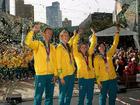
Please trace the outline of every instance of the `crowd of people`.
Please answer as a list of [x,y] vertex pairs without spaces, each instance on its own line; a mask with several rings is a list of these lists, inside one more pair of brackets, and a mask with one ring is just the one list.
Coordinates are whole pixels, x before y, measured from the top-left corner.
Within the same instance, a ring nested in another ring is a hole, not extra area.
[[9,80],[13,81],[15,79],[25,79],[29,78],[29,76],[33,75],[33,70],[31,68],[30,64],[33,58],[33,54],[31,50],[30,49],[26,47],[22,47],[18,45],[13,44],[11,45],[2,46],[0,50],[0,70],[1,80]]
[[140,51],[139,53],[138,49],[135,49],[131,47],[132,48],[128,48],[126,51],[122,49],[117,50],[115,55],[114,56],[114,64],[116,68],[116,70],[117,72],[119,77],[123,77],[125,75],[135,75],[140,72]]

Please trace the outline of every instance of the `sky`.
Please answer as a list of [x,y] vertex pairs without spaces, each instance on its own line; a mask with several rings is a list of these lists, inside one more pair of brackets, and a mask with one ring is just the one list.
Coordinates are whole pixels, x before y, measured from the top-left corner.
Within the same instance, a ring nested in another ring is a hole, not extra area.
[[39,1],[38,3],[39,0],[25,0],[25,2],[27,1],[31,3],[34,1],[37,3],[34,4],[38,5],[47,6],[51,6],[52,2],[58,1],[60,4],[60,8],[62,11],[62,20],[64,20],[64,18],[68,18],[68,19],[72,20],[72,24],[73,26],[78,25],[87,17],[88,17],[89,14],[95,12],[105,12],[112,13],[115,7],[114,4],[115,6],[115,0],[40,0],[40,3]]

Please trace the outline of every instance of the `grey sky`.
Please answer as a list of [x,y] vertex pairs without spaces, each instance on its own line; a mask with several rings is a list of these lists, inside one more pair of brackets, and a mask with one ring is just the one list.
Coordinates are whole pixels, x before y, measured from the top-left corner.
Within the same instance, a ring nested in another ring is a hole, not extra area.
[[66,17],[71,20],[72,20],[72,24],[75,25],[77,25],[83,21],[90,13],[97,12],[97,11],[100,12],[107,12],[112,13],[114,9],[115,1],[116,0],[47,0],[46,6],[47,5],[52,5],[50,4],[54,1],[56,1],[60,2],[60,6],[62,11],[62,15],[63,19]]
[[[34,4],[39,5],[46,6],[50,6],[52,2],[57,1],[60,3],[60,7],[62,11],[62,15],[63,21],[66,17],[71,20],[72,20],[72,25],[77,25],[81,23],[90,13],[97,12],[97,11],[100,12],[107,12],[112,13],[114,9],[115,1],[116,0],[39,0],[41,1],[37,0],[23,0],[31,3],[34,2],[32,1],[37,2]],[[43,12],[42,10],[41,14]],[[43,15],[42,19],[44,17]]]

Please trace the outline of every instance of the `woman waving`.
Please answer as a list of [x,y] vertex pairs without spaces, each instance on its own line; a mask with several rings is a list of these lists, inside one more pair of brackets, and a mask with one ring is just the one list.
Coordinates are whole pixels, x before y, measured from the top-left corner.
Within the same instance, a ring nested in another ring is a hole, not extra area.
[[60,79],[59,84],[59,105],[70,105],[70,103],[73,91],[75,77],[74,76],[75,69],[73,56],[72,55],[72,48],[71,50],[72,46],[73,39],[74,35],[69,41],[69,35],[67,31],[65,30],[64,30],[60,33],[59,37],[60,41],[60,43],[57,47],[56,52],[57,58],[57,62],[58,74]]
[[116,50],[119,40],[119,29],[117,26],[117,32],[115,34],[113,45],[111,47],[108,51],[106,51],[106,47],[104,43],[99,43],[97,46],[97,51],[99,53],[95,56],[94,63],[96,77],[98,85],[101,91],[99,98],[99,105],[106,105],[106,98],[108,93],[109,97],[109,105],[115,105],[115,101],[117,92],[117,85],[116,74],[112,59],[112,57],[114,54]]
[[80,38],[80,33],[78,33],[74,39],[73,44],[73,52],[74,56],[77,66],[77,75],[79,87],[79,98],[78,105],[84,105],[84,100],[86,96],[86,105],[92,105],[93,94],[94,86],[95,77],[94,70],[92,64],[92,55],[94,52],[94,50],[96,42],[96,37],[94,33],[93,34],[90,40],[91,42],[90,47],[88,47],[88,43],[86,43],[82,42],[78,44],[78,42]]

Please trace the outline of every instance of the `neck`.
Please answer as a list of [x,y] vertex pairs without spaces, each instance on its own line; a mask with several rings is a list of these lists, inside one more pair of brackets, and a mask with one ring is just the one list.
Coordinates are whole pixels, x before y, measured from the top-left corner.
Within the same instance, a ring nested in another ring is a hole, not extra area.
[[67,42],[66,44],[64,41],[60,41],[66,46]]
[[48,44],[49,44],[49,41],[47,40],[44,41]]
[[81,52],[83,56],[86,56],[86,52]]
[[104,52],[100,52],[100,54],[104,55],[106,53]]
[[47,43],[48,45],[49,41],[45,36],[44,34],[43,37],[46,43]]

